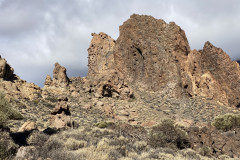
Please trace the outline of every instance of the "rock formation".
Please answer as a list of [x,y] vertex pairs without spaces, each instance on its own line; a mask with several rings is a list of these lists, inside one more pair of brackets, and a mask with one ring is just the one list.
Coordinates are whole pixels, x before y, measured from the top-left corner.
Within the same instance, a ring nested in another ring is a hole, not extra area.
[[192,149],[197,150],[204,151],[204,149],[208,151],[207,155],[208,154],[218,156],[222,154],[230,155],[232,157],[239,157],[240,155],[239,151],[240,147],[239,134],[239,129],[236,131],[230,131],[222,133],[218,130],[210,125],[200,128],[196,126],[191,126],[187,131],[189,135],[192,148]]
[[1,58],[1,55],[0,58],[0,79],[9,80],[13,75],[14,69],[9,65],[5,59]]
[[[206,42],[203,49],[199,51],[195,50],[191,51],[184,31],[173,22],[167,23],[162,20],[156,19],[150,16],[144,16],[133,14],[120,28],[120,37],[115,41],[104,33],[94,34],[89,50],[89,68],[88,79],[93,80],[102,78],[101,82],[105,81],[110,82],[109,77],[117,77],[116,79],[124,80],[125,85],[157,92],[161,94],[176,98],[202,96],[213,100],[225,105],[240,107],[240,69],[238,64],[230,59],[226,53],[220,49],[213,46],[210,42]],[[115,84],[110,84],[111,88],[117,88]]]
[[96,76],[100,74],[102,74],[112,68],[112,66],[114,62],[113,51],[114,46],[115,48],[115,40],[106,34],[102,32],[98,34],[93,33],[92,36],[94,37],[92,38],[90,46],[88,50],[89,57],[88,58],[88,76]]
[[89,55],[88,60],[88,68],[89,66],[88,73],[88,80],[87,82],[90,87],[90,92],[94,92],[97,98],[98,97],[120,97],[123,99],[125,99],[133,97],[133,92],[131,88],[129,87],[124,79],[124,77],[120,72],[116,72],[115,68],[114,67],[114,60],[113,49],[115,46],[115,41],[111,37],[106,34],[102,32],[98,34],[92,33],[93,38],[91,42],[90,46],[88,50]]
[[32,99],[30,100],[37,98],[41,96],[41,88],[33,83],[28,83],[25,81],[21,79],[16,75],[14,73],[14,69],[8,64],[6,60],[0,57],[0,91],[2,91],[6,94],[8,98],[23,99]]
[[59,101],[58,102],[53,109],[51,113],[52,116],[51,117],[49,121],[50,126],[57,128],[61,128],[69,126],[70,128],[71,124],[71,119],[70,115],[71,116],[68,104],[67,105],[68,98],[59,98]]
[[62,66],[58,63],[55,63],[55,67],[53,71],[53,83],[65,85],[68,85],[69,83],[69,78],[67,76],[66,72],[66,68]]
[[55,63],[55,66],[53,72],[53,78],[52,80],[50,75],[46,75],[48,76],[46,77],[44,85],[47,87],[53,86],[58,87],[64,87],[68,86],[70,81],[67,75],[66,71],[67,71],[65,67],[61,66],[59,63]]
[[231,60],[229,56],[221,49],[214,46],[209,42],[206,42],[204,46],[203,50],[198,51],[194,50],[189,54],[187,62],[188,67],[186,70],[188,75],[189,81],[187,78],[184,84],[185,88],[190,95],[194,97],[199,96],[207,97],[214,100],[226,105],[235,106],[239,107],[240,101],[240,95],[239,97],[240,89],[240,68],[237,62]]
[[66,68],[62,66],[58,63],[55,63],[55,66],[53,72],[53,80],[50,75],[47,75],[45,81],[43,89],[43,98],[48,97],[49,94],[60,95],[58,94],[67,93],[69,91],[69,87],[70,81],[68,77],[66,72],[67,72]]
[[168,24],[162,20],[157,20],[150,16],[146,16],[132,15],[120,28],[120,35],[116,42],[116,46],[114,50],[114,59],[116,64],[116,68],[123,73],[130,83],[142,88],[149,89],[155,91],[166,91],[175,96],[175,97],[179,97],[181,94],[181,82],[183,63],[187,58],[188,53],[190,52],[190,48],[186,37],[184,31],[178,26],[172,22]]

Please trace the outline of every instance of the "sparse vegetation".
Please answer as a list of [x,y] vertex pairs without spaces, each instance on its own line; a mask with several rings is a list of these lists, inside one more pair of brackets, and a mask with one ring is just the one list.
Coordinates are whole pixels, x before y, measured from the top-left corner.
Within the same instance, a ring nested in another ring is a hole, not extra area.
[[214,118],[214,120],[212,124],[214,126],[218,129],[225,131],[231,130],[231,129],[235,128],[240,127],[240,114],[226,114],[224,115],[220,115]]
[[[121,123],[119,126],[112,129],[93,127],[82,127],[82,128],[65,131],[59,133],[51,136],[49,138],[45,136],[41,132],[37,131],[30,136],[28,140],[33,145],[38,148],[28,155],[36,159],[40,158],[45,159],[49,158],[53,159],[68,159],[91,160],[130,160],[134,159],[138,160],[159,159],[174,159],[178,160],[183,159],[209,159],[203,157],[194,151],[190,149],[178,150],[174,150],[170,148],[153,148],[148,145],[147,141],[140,141],[133,137],[129,136],[131,134],[120,135],[119,128],[123,127]],[[140,129],[136,127],[135,129]],[[39,138],[39,140],[35,139]]]
[[5,98],[5,96],[1,91],[0,93],[0,124],[2,124],[6,122],[7,120],[12,119],[22,119],[23,117],[23,116],[12,108],[12,107]]
[[1,141],[0,142],[0,157],[3,159],[7,158],[8,156],[9,158],[9,153],[7,149],[7,145],[3,143],[5,142]]
[[48,97],[44,99],[51,102],[53,102],[53,103],[58,101],[59,100],[55,97],[51,96]]
[[152,127],[152,129],[150,133],[149,142],[150,145],[156,148],[157,147],[166,147],[182,149],[190,147],[189,146],[189,140],[186,132],[179,128],[178,126],[174,125],[174,123],[173,121],[169,119],[164,119],[159,125]]

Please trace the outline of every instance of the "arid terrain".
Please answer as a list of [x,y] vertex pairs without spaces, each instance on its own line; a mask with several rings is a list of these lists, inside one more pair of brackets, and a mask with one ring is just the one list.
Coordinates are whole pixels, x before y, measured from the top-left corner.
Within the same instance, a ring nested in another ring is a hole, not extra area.
[[202,50],[191,50],[185,32],[173,22],[167,23],[161,19],[156,19],[151,16],[134,14],[119,27],[120,35],[116,41],[104,32],[97,34],[92,32],[92,40],[88,50],[88,75],[84,77],[68,77],[66,68],[55,62],[53,77],[48,75],[42,88],[33,83],[29,83],[14,74],[14,70],[4,57],[0,57],[0,159],[33,160],[53,160],[57,159],[88,160],[120,160],[181,159],[240,159],[240,66],[236,61],[232,61],[224,51],[207,41]]

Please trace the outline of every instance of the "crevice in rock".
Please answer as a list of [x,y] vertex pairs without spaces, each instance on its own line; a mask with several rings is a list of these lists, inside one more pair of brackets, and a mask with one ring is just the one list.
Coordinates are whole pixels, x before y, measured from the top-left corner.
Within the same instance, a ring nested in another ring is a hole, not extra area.
[[144,60],[145,59],[142,53],[142,50],[140,48],[136,47],[135,48],[141,56]]

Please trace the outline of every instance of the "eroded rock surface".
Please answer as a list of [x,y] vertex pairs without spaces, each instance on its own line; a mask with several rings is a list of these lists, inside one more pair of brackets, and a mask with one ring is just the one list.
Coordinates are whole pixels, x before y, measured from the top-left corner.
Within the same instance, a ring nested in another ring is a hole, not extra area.
[[53,109],[51,113],[52,116],[51,117],[49,121],[50,126],[53,127],[57,128],[70,127],[71,125],[71,117],[69,105],[67,104],[68,100],[68,98],[63,97],[65,98],[60,98],[58,102]]

